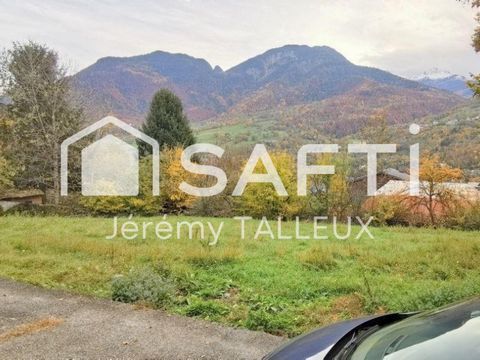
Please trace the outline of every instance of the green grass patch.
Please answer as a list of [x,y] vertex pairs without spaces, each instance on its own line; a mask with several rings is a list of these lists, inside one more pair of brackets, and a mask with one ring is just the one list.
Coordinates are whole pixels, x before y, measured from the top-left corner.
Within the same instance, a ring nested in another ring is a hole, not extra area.
[[[393,311],[410,311],[431,308],[480,293],[480,233],[438,229],[396,228],[372,228],[373,240],[365,236],[358,240],[325,240],[271,240],[267,237],[253,239],[258,221],[247,222],[245,240],[240,238],[239,223],[232,219],[173,217],[169,219],[173,226],[178,221],[208,220],[217,226],[221,220],[225,223],[218,245],[212,247],[199,238],[158,240],[150,230],[145,240],[105,239],[111,234],[112,220],[104,218],[16,217],[0,217],[0,276],[51,288],[65,289],[73,292],[133,302],[145,303],[177,313],[271,333],[292,336],[325,324],[370,313]],[[312,223],[301,223],[301,234],[312,233]],[[283,233],[294,233],[295,223],[286,223]],[[137,221],[158,222],[161,218],[137,219]],[[354,227],[352,235],[360,230]]]

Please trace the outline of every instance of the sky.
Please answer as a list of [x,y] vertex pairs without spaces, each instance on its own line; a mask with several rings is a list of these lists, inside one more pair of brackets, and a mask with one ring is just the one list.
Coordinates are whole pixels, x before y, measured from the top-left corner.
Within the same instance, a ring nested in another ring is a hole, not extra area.
[[135,1],[93,0],[62,1],[50,0],[28,1],[0,0],[0,48],[9,47],[13,41],[32,40],[46,44],[58,51],[62,59],[75,72],[106,56],[129,56],[148,53],[157,50],[186,54],[207,60],[212,66],[219,65],[225,70],[249,58],[272,48],[289,44],[326,45],[334,48],[356,64],[378,67],[402,76],[410,77],[435,68],[462,75],[480,72],[480,56],[475,53],[470,45],[475,13],[470,7],[455,0],[217,0],[139,0]]

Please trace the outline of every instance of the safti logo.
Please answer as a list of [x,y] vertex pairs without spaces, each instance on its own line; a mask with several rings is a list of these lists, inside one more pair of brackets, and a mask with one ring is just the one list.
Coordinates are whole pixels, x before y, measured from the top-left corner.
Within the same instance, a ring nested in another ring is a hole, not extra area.
[[[82,196],[137,196],[139,192],[139,153],[137,148],[112,135],[107,135],[83,149],[81,155],[81,172]],[[152,195],[159,196],[159,174],[160,154],[158,142],[140,131],[114,117],[109,116],[82,130],[63,142],[61,146],[61,196],[68,196],[68,150],[69,146],[107,125],[113,125],[140,140],[152,146]],[[192,160],[197,154],[209,154],[219,158],[223,156],[225,150],[216,145],[202,143],[189,146],[182,153],[181,164],[185,170],[195,174],[210,176],[216,178],[216,183],[209,187],[197,187],[183,181],[178,187],[185,193],[199,197],[213,196],[224,192],[228,181],[227,175],[222,169],[215,166],[203,164]],[[279,196],[289,196],[264,144],[256,144],[231,195],[241,196],[249,183],[267,183],[273,185]],[[339,144],[306,144],[297,151],[297,196],[307,196],[307,176],[322,175],[330,175],[335,173],[335,165],[308,165],[308,155],[328,153],[334,154],[339,152],[340,148]],[[377,155],[382,154],[396,153],[397,144],[363,144],[348,144],[347,151],[354,154],[364,154],[367,159],[367,196],[377,196],[376,176],[377,172]],[[415,196],[419,194],[419,144],[410,145],[410,195]],[[417,124],[411,124],[409,130],[412,135],[419,134],[420,128]],[[266,173],[258,174],[253,171],[260,162],[266,170]]]
[[[84,148],[81,153],[81,183],[83,196],[137,196],[139,192],[139,153],[137,148],[113,135],[106,136]],[[112,116],[108,116],[68,138],[61,145],[61,196],[68,196],[68,147],[107,125],[113,125],[140,140],[152,146],[152,192],[154,196],[159,196],[159,145],[157,141],[131,126]]]

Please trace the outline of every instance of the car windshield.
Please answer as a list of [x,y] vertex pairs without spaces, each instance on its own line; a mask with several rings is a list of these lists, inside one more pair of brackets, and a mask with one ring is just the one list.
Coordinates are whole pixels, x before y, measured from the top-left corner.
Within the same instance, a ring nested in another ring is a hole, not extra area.
[[383,359],[394,360],[409,360],[413,359],[428,360],[454,359],[458,360],[469,359],[480,359],[480,299],[435,311],[420,314],[384,328],[376,332],[361,342],[351,356],[351,360],[379,360]]

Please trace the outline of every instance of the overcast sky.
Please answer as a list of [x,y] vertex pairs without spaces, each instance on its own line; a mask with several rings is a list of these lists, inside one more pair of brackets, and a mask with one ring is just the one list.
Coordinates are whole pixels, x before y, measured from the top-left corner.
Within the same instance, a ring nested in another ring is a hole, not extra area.
[[454,0],[187,0],[146,0],[130,1],[96,0],[61,1],[50,0],[28,1],[0,0],[0,47],[7,47],[12,41],[29,39],[45,43],[59,51],[61,57],[78,71],[105,56],[129,56],[160,50],[185,53],[206,59],[209,63],[226,69],[269,49],[287,44],[328,45],[339,51],[354,63],[378,67],[403,76],[410,76],[435,67],[464,75],[480,71],[480,55],[476,55],[470,45],[472,32],[475,26],[473,9]]

